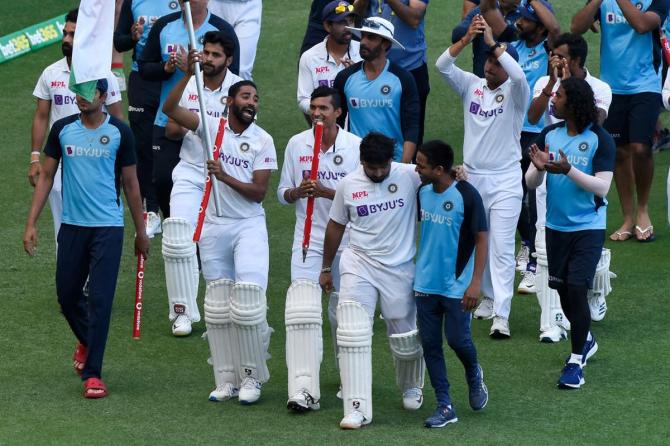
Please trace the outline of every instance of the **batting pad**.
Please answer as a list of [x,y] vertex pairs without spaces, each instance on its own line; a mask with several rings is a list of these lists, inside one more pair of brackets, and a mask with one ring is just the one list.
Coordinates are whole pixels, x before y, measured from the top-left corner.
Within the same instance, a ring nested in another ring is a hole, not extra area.
[[423,358],[423,353],[418,334],[418,330],[414,330],[400,334],[390,334],[389,339],[390,348],[394,359],[396,374],[396,382],[402,392],[412,388],[423,388],[425,365]]
[[296,394],[299,390],[304,389],[318,402],[320,398],[320,389],[319,374],[323,353],[321,302],[321,288],[317,283],[306,280],[296,280],[290,286],[287,292],[285,311],[286,339],[286,359],[288,371],[288,392],[289,398]]
[[611,279],[617,277],[615,273],[610,272],[611,252],[609,249],[603,248],[600,260],[599,260],[594,277],[592,288],[589,291],[589,299],[601,294],[604,298],[612,292]]
[[338,352],[337,343],[337,309],[339,298],[339,294],[336,292],[331,292],[329,297],[328,314],[330,325],[331,338],[333,347],[336,368],[339,372]]
[[267,366],[268,352],[270,337],[273,330],[269,327],[266,319],[267,307],[265,294],[261,287],[251,283],[239,282],[234,285],[233,293],[231,297],[231,317],[234,330],[238,341],[240,358],[238,372],[241,380],[247,377],[252,377],[263,383],[269,381],[270,375]]
[[346,301],[338,304],[337,311],[338,326],[337,331],[337,343],[339,354],[340,378],[341,376],[343,407],[345,416],[356,410],[360,411],[367,420],[372,420],[372,366],[371,362],[372,324],[367,312],[358,302]]
[[193,230],[187,220],[179,218],[169,218],[164,220],[163,225],[162,252],[165,264],[165,273],[169,307],[170,320],[174,320],[179,314],[186,314],[192,322],[199,322],[200,316],[196,300],[198,292],[199,274],[196,253],[196,245],[192,240]]
[[238,373],[239,367],[239,359],[238,342],[236,338],[236,333],[232,325],[230,305],[231,295],[233,291],[234,282],[227,279],[221,279],[209,283],[206,290],[204,306],[207,335],[216,386],[221,386],[226,383],[230,383],[239,389],[240,381]]
[[570,324],[563,312],[560,301],[560,297],[556,290],[550,288],[548,284],[549,277],[548,268],[548,261],[546,251],[545,227],[542,227],[537,230],[535,242],[536,257],[537,261],[535,278],[536,294],[541,311],[540,322],[540,331],[543,333],[549,330],[554,326],[561,326],[566,330],[570,330]]

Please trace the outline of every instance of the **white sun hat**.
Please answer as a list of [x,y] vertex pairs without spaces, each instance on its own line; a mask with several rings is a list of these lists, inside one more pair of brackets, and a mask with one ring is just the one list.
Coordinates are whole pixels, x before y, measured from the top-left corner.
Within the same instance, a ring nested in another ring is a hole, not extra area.
[[394,25],[389,21],[380,17],[370,17],[362,20],[361,28],[347,27],[352,33],[359,38],[363,32],[377,35],[391,42],[392,44],[392,48],[405,49],[398,41],[394,39]]

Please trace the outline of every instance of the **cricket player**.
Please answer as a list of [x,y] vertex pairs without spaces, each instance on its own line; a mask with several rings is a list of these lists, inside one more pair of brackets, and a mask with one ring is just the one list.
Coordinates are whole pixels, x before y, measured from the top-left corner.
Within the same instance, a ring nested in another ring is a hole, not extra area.
[[549,273],[549,286],[558,291],[563,309],[571,325],[571,354],[558,381],[558,387],[568,389],[579,388],[584,382],[582,368],[598,349],[598,345],[590,331],[590,317],[587,297],[601,256],[605,238],[607,203],[606,196],[609,190],[615,166],[616,149],[613,138],[597,124],[598,114],[592,90],[585,80],[573,77],[563,80],[552,101],[555,116],[565,121],[545,128],[530,153],[532,164],[526,175],[528,186],[534,188],[540,185],[546,176],[547,200],[546,231],[546,249]]
[[[166,129],[166,136],[176,140],[184,138],[179,154],[180,160],[172,173],[173,186],[170,198],[171,216],[163,221],[164,232],[163,241],[163,258],[165,262],[166,280],[169,308],[169,314],[173,336],[188,336],[192,330],[192,323],[201,320],[197,302],[199,272],[193,233],[197,222],[199,206],[203,197],[206,175],[203,141],[197,134],[180,125],[173,120],[169,120]],[[226,107],[229,87],[243,79],[228,70],[233,58],[234,44],[225,34],[219,31],[209,31],[204,36],[202,53],[192,51],[189,55],[191,65],[196,55],[202,62],[202,71],[204,83],[203,91],[207,114],[216,118],[223,117]],[[195,76],[191,76],[179,102],[180,106],[197,114],[200,108]],[[180,283],[179,278],[188,277],[188,281]]]
[[179,11],[179,3],[173,0],[124,0],[114,34],[114,46],[117,51],[122,52],[133,50],[131,71],[128,80],[128,120],[135,137],[138,162],[137,167],[139,183],[147,212],[147,231],[150,238],[162,231],[159,213],[159,207],[152,178],[153,162],[153,150],[152,139],[153,125],[158,109],[161,83],[157,81],[144,80],[140,75],[138,62],[146,45],[149,32],[156,21],[162,16]]
[[337,310],[337,343],[344,412],[340,427],[344,429],[356,429],[372,422],[372,372],[371,351],[374,311],[379,298],[395,365],[396,381],[402,393],[404,409],[419,410],[423,401],[424,362],[416,324],[416,309],[413,293],[415,242],[417,221],[416,193],[420,184],[420,179],[413,166],[393,162],[395,141],[379,133],[371,133],[362,140],[360,147],[360,166],[338,183],[330,211],[325,236],[323,261],[319,283],[327,294],[334,290],[333,270],[335,258],[347,226],[349,227],[349,243],[342,252],[340,262],[340,295]]
[[[517,52],[512,48],[495,42],[490,28],[482,18],[474,18],[466,36],[446,50],[438,59],[436,65],[446,81],[459,95],[463,101],[465,130],[463,147],[464,165],[468,175],[468,180],[481,194],[487,214],[489,232],[488,257],[481,288],[484,298],[475,313],[476,317],[493,320],[489,336],[496,338],[508,338],[510,334],[508,321],[514,289],[515,263],[514,255],[515,231],[520,211],[522,194],[520,161],[521,155],[520,134],[526,112],[529,87],[522,69],[517,62]],[[485,65],[485,79],[463,71],[455,65],[456,58],[475,36],[482,33],[490,54]]]
[[213,14],[220,17],[232,26],[239,40],[240,49],[239,58],[239,75],[244,79],[251,80],[256,53],[261,30],[262,6],[262,0],[209,0],[209,8]]
[[[573,77],[584,79],[593,91],[598,113],[598,124],[602,125],[607,116],[612,97],[611,89],[606,83],[591,75],[585,65],[588,52],[587,43],[581,35],[565,33],[559,36],[555,41],[555,47],[552,51],[549,75],[541,77],[535,84],[531,106],[528,113],[529,122],[534,123],[540,115],[544,116],[545,125],[551,125],[562,121],[554,116],[550,100],[558,89],[562,79]],[[562,310],[558,294],[548,286],[548,278],[545,235],[546,205],[546,187],[544,183],[536,188],[537,215],[535,247],[537,256],[537,270],[535,281],[537,296],[541,308],[540,327],[540,342],[557,342],[566,338],[570,325]],[[599,321],[603,319],[607,310],[606,297],[610,290],[609,251],[603,251],[603,267],[598,269],[594,283],[595,288],[589,291],[589,307],[592,320]]]
[[[63,58],[47,67],[42,73],[32,94],[37,98],[37,105],[33,119],[31,137],[31,158],[28,176],[31,186],[36,187],[41,172],[40,155],[48,132],[57,120],[79,113],[75,95],[68,87],[69,83],[73,44],[78,14],[78,9],[73,9],[66,15],[61,47]],[[55,238],[57,238],[61,223],[61,217],[63,208],[61,174],[61,166],[59,165],[49,197],[49,203],[53,219]],[[122,98],[116,78],[111,72],[107,78],[108,86],[108,91],[105,97],[104,106],[109,114],[123,121],[123,113],[121,105]]]
[[352,40],[352,35],[346,26],[352,26],[354,19],[353,6],[344,0],[335,0],[324,6],[322,14],[324,27],[328,33],[325,39],[314,46],[301,55],[299,65],[297,96],[298,104],[302,112],[307,116],[311,116],[310,108],[312,91],[320,86],[332,87],[337,74],[345,68],[361,60],[359,52],[359,42]]
[[[30,256],[34,255],[37,244],[37,221],[53,185],[59,163],[62,159],[63,214],[58,239],[56,274],[56,289],[61,310],[78,342],[74,357],[74,368],[84,381],[84,398],[101,398],[107,396],[107,387],[101,379],[103,357],[107,338],[123,243],[124,206],[120,196],[120,186],[124,189],[135,227],[135,254],[148,256],[149,240],[145,232],[141,199],[135,166],[135,152],[132,132],[126,124],[102,110],[108,91],[108,81],[101,78],[98,82],[94,97],[90,102],[77,94],[76,101],[81,113],[63,118],[54,123],[44,149],[46,156],[33,199],[23,238],[24,249]],[[84,296],[82,288],[89,277],[88,297]]]
[[458,420],[450,397],[443,348],[443,334],[465,368],[468,387],[470,407],[476,411],[483,409],[488,401],[488,391],[483,379],[483,372],[478,360],[470,329],[471,312],[476,307],[480,291],[481,279],[486,264],[487,242],[486,216],[481,197],[474,187],[465,181],[457,181],[451,174],[454,156],[453,149],[442,141],[429,141],[418,148],[416,169],[423,184],[418,193],[421,233],[414,285],[419,331],[427,369],[437,397],[437,408],[423,424],[430,428],[440,428]]
[[[267,364],[269,343],[272,330],[268,325],[266,295],[269,264],[268,238],[262,202],[266,193],[272,171],[277,169],[276,153],[272,137],[254,123],[258,104],[258,93],[253,81],[242,80],[229,87],[226,101],[229,111],[220,159],[207,161],[208,171],[218,180],[222,217],[217,216],[213,198],[209,202],[199,245],[203,276],[207,284],[205,300],[205,319],[216,386],[209,396],[211,401],[222,401],[237,397],[242,404],[252,404],[260,398],[262,384],[270,378]],[[178,81],[166,99],[163,111],[179,125],[197,133],[204,142],[203,126],[198,114],[178,104],[189,81],[187,76]],[[221,119],[205,114],[213,142]],[[202,62],[201,55],[195,54],[190,60]],[[182,231],[192,236],[190,225]]]
[[[296,219],[291,261],[291,285],[287,293],[285,315],[289,398],[287,404],[289,409],[297,412],[320,409],[319,371],[323,353],[321,293],[319,278],[322,263],[324,236],[330,209],[337,184],[348,174],[358,168],[360,138],[340,128],[336,122],[341,113],[341,98],[336,89],[321,85],[312,92],[310,105],[311,117],[314,122],[321,121],[324,127],[316,181],[310,181],[311,167],[315,143],[313,130],[309,129],[294,136],[289,140],[284,155],[284,163],[277,193],[280,204],[295,204]],[[348,243],[347,231],[333,262],[333,289],[329,296],[328,314],[333,342],[335,342],[337,325],[336,318],[339,284],[339,262],[341,251]],[[314,197],[314,207],[309,248],[303,261],[302,247],[305,224],[307,202],[309,197]]]

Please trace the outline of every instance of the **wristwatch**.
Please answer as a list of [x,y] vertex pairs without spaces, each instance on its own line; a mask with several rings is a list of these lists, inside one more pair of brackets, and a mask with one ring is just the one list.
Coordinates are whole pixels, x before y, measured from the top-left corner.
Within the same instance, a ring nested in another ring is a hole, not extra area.
[[331,273],[332,271],[332,267],[328,266],[329,267],[324,267],[321,269],[321,273]]
[[497,42],[493,45],[489,46],[490,53],[491,52],[495,51],[495,49],[500,48],[502,48],[504,52],[505,50],[506,52],[507,45],[503,43]]

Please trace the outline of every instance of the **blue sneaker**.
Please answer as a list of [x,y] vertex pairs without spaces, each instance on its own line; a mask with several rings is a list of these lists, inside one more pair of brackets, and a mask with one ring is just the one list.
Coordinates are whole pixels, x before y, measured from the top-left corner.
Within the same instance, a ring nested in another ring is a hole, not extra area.
[[475,370],[471,376],[465,376],[468,383],[469,391],[469,401],[471,408],[475,411],[479,411],[486,407],[488,400],[488,390],[483,378],[483,371],[480,365],[478,363]]
[[581,387],[585,382],[582,369],[579,364],[572,363],[568,363],[563,369],[562,373],[557,384],[558,387],[562,389],[577,389]]
[[447,424],[454,423],[458,421],[455,411],[451,405],[446,406],[439,406],[430,417],[425,420],[424,426],[428,428],[441,428],[447,425]]
[[[589,342],[588,338],[584,345],[582,352],[582,359],[581,363],[582,367],[586,366],[589,359],[596,353],[598,349],[598,345],[593,335],[591,335],[591,339]],[[571,356],[568,356],[563,364],[567,365]]]

